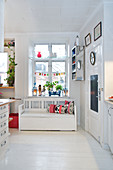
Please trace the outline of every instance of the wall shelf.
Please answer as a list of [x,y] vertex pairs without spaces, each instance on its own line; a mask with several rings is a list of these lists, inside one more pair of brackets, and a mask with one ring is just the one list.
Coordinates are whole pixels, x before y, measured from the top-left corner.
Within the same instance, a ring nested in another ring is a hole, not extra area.
[[85,69],[84,71],[85,67],[85,53],[84,48],[83,46],[81,51],[80,48],[80,46],[74,46],[71,51],[72,53],[72,80],[80,80],[78,81],[84,80],[85,74]]

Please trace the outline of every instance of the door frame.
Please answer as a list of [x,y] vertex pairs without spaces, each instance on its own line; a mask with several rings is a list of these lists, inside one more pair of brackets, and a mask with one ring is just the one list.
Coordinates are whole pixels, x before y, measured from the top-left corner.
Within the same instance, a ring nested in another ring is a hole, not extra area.
[[100,108],[100,123],[101,121],[100,126],[100,141],[99,141],[101,145],[103,143],[104,133],[103,134],[104,130],[104,115],[103,111],[104,103],[104,91],[103,93],[104,89],[103,91],[104,85],[104,66],[103,62],[104,64],[103,53],[103,42],[101,38],[100,40],[97,41],[99,42],[95,42],[93,43],[88,47],[86,48],[85,55],[86,56],[85,59],[85,64],[86,62],[85,69],[86,80],[85,83],[85,129],[88,133],[89,131],[89,106],[88,99],[89,101],[88,97],[89,99],[89,94],[88,90],[91,90],[87,88],[89,88],[88,72],[90,71],[88,70],[89,66],[88,68],[89,60],[88,55],[90,51],[93,51],[93,49],[100,45],[101,45],[102,49],[101,47],[101,67],[100,65],[101,69],[100,68],[101,76],[101,89],[102,87],[101,96]]

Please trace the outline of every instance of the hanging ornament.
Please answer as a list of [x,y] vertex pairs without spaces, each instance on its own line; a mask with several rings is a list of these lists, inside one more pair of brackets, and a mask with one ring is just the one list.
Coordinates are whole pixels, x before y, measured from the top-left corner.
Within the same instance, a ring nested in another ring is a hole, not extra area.
[[41,52],[38,52],[37,57],[40,58],[41,58]]

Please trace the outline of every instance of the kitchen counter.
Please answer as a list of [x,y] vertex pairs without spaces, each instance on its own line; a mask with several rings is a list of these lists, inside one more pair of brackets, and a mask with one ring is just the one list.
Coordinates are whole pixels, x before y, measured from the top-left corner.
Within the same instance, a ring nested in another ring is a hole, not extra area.
[[15,102],[17,100],[7,99],[0,99],[0,106],[1,106],[11,103]]
[[106,103],[111,104],[113,105],[113,101],[107,100],[105,100]]

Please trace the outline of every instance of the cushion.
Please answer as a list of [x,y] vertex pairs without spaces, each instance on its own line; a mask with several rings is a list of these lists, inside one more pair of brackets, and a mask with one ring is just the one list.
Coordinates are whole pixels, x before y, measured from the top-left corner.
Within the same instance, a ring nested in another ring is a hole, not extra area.
[[52,104],[50,104],[49,111],[51,113],[55,113],[55,111],[56,105]]
[[60,114],[65,114],[66,112],[66,107],[65,109],[64,105],[57,105],[55,109],[55,113]]
[[74,114],[74,101],[66,101],[65,99],[65,102],[66,112],[70,114]]
[[55,111],[56,105],[52,104],[48,104],[47,111],[51,113],[55,113]]

